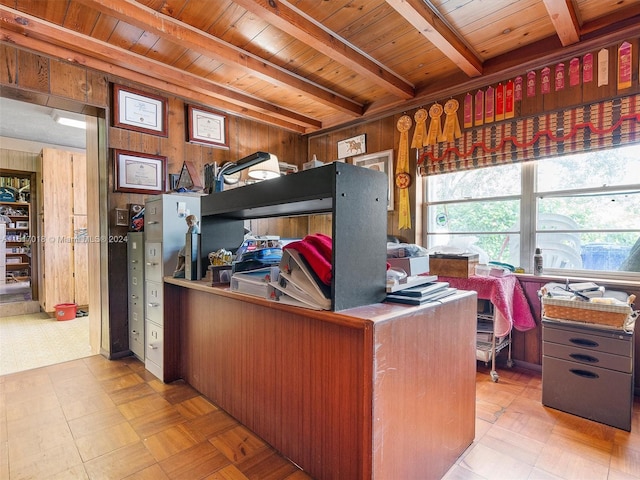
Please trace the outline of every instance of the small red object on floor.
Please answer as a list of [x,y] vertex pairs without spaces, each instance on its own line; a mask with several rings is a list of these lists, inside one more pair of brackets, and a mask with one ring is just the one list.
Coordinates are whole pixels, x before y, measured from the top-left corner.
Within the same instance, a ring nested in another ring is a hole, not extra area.
[[55,305],[56,319],[60,321],[63,320],[70,320],[76,318],[76,311],[77,305],[73,303],[63,303]]

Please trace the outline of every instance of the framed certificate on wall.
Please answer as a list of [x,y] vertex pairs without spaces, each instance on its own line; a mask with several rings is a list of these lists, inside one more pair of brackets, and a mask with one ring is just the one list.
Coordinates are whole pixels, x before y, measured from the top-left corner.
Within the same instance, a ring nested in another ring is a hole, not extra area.
[[115,178],[114,191],[128,193],[159,194],[164,193],[166,186],[166,168],[167,158],[163,156],[153,155],[121,150],[114,150],[114,166]]
[[222,113],[196,106],[188,105],[187,110],[188,138],[188,142],[203,144],[221,148],[229,148],[228,137],[228,133],[227,116]]
[[113,85],[113,126],[145,133],[168,137],[167,120],[168,122],[167,99],[159,96],[142,92],[126,87],[118,85]]

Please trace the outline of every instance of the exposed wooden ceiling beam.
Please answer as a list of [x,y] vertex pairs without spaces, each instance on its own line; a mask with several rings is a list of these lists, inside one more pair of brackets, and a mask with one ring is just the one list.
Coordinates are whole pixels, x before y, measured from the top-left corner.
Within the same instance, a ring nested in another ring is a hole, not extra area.
[[126,23],[150,32],[183,47],[189,48],[212,59],[231,63],[248,73],[276,85],[295,89],[321,103],[357,117],[363,113],[362,105],[276,65],[185,23],[163,14],[133,0],[75,0],[80,3]]
[[306,44],[367,78],[400,98],[409,99],[414,96],[414,86],[398,76],[370,57],[354,47],[334,33],[329,31],[316,21],[305,15],[286,1],[280,0],[235,0],[234,3],[259,16],[271,24]]
[[[554,35],[488,60],[484,64],[482,77],[469,78],[462,72],[448,78],[432,83],[417,91],[415,99],[409,102],[389,99],[371,104],[361,119],[352,120],[337,114],[331,121],[325,120],[326,127],[314,134],[332,130],[332,124],[344,128],[425,106],[431,103],[473,91],[518,75],[566,60],[589,51],[595,51],[636,37],[640,20],[640,12],[638,8],[628,8],[625,16],[614,16],[623,19],[615,22],[597,22],[600,28],[590,30],[590,35],[582,35],[581,42],[566,47],[562,46],[558,37]],[[615,28],[611,27],[615,23]]]
[[193,90],[222,99],[243,109],[253,109],[290,122],[318,129],[322,124],[318,121],[273,105],[219,85],[214,82],[208,80],[109,44],[66,29],[37,18],[0,5],[0,20],[5,28],[60,46],[89,57],[98,59],[137,72],[147,75],[151,73],[157,78],[176,85],[189,85]]
[[5,43],[29,50],[71,63],[81,65],[103,73],[109,76],[119,77],[124,79],[198,103],[210,106],[214,101],[217,109],[232,112],[238,116],[281,127],[300,134],[304,134],[309,130],[304,127],[248,108],[243,108],[210,95],[199,93],[181,85],[176,85],[111,63],[87,56],[63,47],[51,44],[51,43],[4,29],[0,34],[0,43]]
[[436,47],[470,77],[476,77],[482,75],[483,71],[482,62],[472,50],[443,22],[437,9],[427,0],[386,0],[386,2],[400,14]]
[[580,28],[576,13],[571,0],[542,0],[545,6],[553,24],[557,34],[563,46],[567,46],[576,43],[580,40]]
[[640,4],[636,4],[623,9],[617,10],[613,13],[593,20],[589,22],[584,23],[580,29],[580,33],[583,40],[587,36],[595,32],[602,31],[609,29],[614,25],[624,24],[630,21],[637,23],[639,19],[635,18],[640,16]]

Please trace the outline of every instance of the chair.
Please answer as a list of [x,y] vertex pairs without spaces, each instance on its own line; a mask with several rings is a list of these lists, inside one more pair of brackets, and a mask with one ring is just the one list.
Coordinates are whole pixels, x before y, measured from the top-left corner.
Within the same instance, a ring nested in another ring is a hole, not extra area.
[[[536,246],[542,250],[544,268],[563,268],[578,269],[582,268],[581,243],[579,234],[570,232],[554,233],[554,230],[578,230],[579,226],[574,220],[567,216],[558,214],[543,213],[538,216],[538,230],[543,232],[538,233]],[[519,236],[508,235],[509,255],[510,263],[517,266],[520,262],[520,245]]]

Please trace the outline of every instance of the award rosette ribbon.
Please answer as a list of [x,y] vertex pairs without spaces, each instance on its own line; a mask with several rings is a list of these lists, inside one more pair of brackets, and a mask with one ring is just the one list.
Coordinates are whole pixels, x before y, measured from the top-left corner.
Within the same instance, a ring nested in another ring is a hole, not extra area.
[[414,119],[416,123],[416,128],[415,128],[411,146],[413,148],[419,149],[427,145],[427,136],[426,121],[428,114],[425,109],[421,108],[415,112]]
[[446,117],[444,128],[443,127],[442,140],[450,142],[462,136],[457,113],[459,106],[459,102],[454,99],[450,99],[445,103],[444,110]]
[[400,137],[398,151],[398,158],[396,168],[395,184],[399,189],[399,229],[411,229],[411,222],[409,198],[408,188],[411,183],[411,177],[409,173],[409,154],[408,132],[412,125],[412,119],[407,115],[402,115],[397,123],[397,128],[400,133]]
[[427,136],[427,145],[435,145],[440,139],[442,135],[440,118],[443,112],[443,106],[437,103],[430,107],[429,111],[429,115],[431,119],[429,130]]

